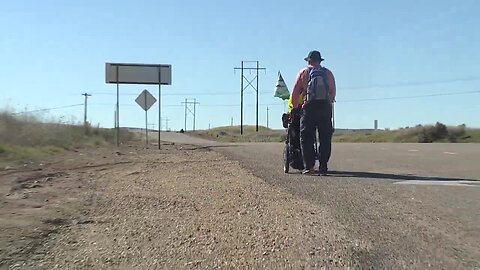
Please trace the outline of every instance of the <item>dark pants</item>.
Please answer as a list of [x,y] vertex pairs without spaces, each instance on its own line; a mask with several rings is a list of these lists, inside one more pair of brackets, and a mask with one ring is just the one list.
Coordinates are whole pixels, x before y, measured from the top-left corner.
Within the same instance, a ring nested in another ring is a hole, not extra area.
[[305,105],[302,115],[300,125],[301,144],[305,168],[308,169],[315,165],[314,145],[314,141],[316,134],[316,130],[318,130],[319,140],[320,145],[319,148],[319,156],[320,166],[326,167],[331,155],[331,141],[333,132],[332,119],[332,106],[329,102],[323,101],[316,101]]

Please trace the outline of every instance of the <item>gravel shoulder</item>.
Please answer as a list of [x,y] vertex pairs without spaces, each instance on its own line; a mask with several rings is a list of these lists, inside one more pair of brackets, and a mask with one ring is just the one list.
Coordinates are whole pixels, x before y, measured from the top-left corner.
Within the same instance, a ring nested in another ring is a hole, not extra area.
[[[78,159],[73,167],[61,162],[45,166],[42,175],[36,178],[45,181],[45,171],[56,174],[47,181],[57,191],[43,194],[44,184],[28,198],[44,199],[40,194],[51,197],[57,194],[57,200],[49,199],[40,209],[39,214],[26,214],[32,222],[27,222],[24,232],[17,231],[3,219],[0,225],[9,237],[2,233],[1,242],[6,245],[2,250],[0,267],[7,269],[86,269],[219,268],[313,268],[323,266],[343,267],[356,263],[348,259],[358,244],[346,239],[342,226],[338,224],[328,211],[309,202],[298,198],[279,188],[275,188],[243,169],[237,161],[229,160],[222,155],[207,148],[199,148],[187,146],[165,145],[161,151],[136,147],[124,148],[119,151],[92,149],[82,154],[84,165]],[[40,237],[34,238],[33,233],[39,223],[49,232]],[[15,197],[5,204],[13,211],[21,210],[22,204],[14,205],[12,201],[25,199]],[[36,245],[18,243],[22,239],[36,239]],[[24,214],[13,215],[8,218],[18,221],[25,218]],[[15,182],[24,176],[17,175]]]

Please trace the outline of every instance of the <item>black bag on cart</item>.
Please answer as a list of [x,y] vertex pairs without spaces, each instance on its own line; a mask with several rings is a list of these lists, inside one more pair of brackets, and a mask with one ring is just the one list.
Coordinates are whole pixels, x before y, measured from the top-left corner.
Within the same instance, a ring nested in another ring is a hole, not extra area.
[[290,167],[294,169],[301,170],[305,169],[304,168],[303,160],[300,141],[300,126],[301,110],[292,110],[291,114],[283,114],[282,117],[283,126],[287,129],[287,136],[285,144],[284,153],[284,171],[287,173]]

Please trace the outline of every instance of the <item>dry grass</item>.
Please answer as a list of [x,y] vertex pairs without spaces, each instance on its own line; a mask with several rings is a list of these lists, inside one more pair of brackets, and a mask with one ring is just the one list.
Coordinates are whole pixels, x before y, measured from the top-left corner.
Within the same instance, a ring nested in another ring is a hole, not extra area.
[[[115,134],[113,130],[96,127],[61,123],[55,123],[52,121],[45,121],[38,116],[30,115],[23,115],[17,116],[5,111],[0,112],[0,170],[4,169],[12,164],[23,163],[36,160],[60,151],[80,146],[96,146],[107,145],[114,142]],[[125,140],[130,140],[131,136],[124,130],[121,138]]]
[[255,126],[244,126],[244,133],[242,136],[240,133],[240,126],[230,126],[228,127],[219,127],[208,130],[200,131],[194,133],[199,136],[210,140],[214,140],[222,142],[283,142],[286,138],[286,134],[284,130],[273,130],[259,125],[259,130],[257,133]]
[[[480,129],[471,129],[464,126],[450,127],[446,127],[444,136],[434,136],[438,131],[436,125],[427,125],[425,126],[419,125],[415,127],[393,130],[363,131],[348,130],[334,133],[333,142],[392,142],[396,143],[441,142],[474,143],[480,142]],[[240,126],[232,126],[230,127],[221,127],[195,132],[194,134],[203,138],[223,142],[283,142],[286,138],[286,132],[283,130],[274,130],[259,126],[259,132],[255,132],[255,126],[244,126],[244,134],[240,135]]]
[[360,131],[348,131],[336,134],[334,134],[333,141],[338,142],[383,142],[406,143],[417,143],[436,142],[440,143],[444,142],[463,143],[480,143],[480,129],[473,129],[460,126],[454,127],[446,127],[444,136],[432,136],[436,133],[436,127],[433,125],[429,125],[423,126],[419,125],[415,127],[404,128],[396,130]]
[[32,147],[54,146],[61,148],[68,148],[76,144],[89,144],[96,145],[108,142],[113,141],[114,135],[113,131],[96,128],[89,126],[83,126],[70,124],[56,123],[46,123],[39,119],[33,116],[23,117],[17,117],[4,112],[0,114],[0,143],[10,145]]

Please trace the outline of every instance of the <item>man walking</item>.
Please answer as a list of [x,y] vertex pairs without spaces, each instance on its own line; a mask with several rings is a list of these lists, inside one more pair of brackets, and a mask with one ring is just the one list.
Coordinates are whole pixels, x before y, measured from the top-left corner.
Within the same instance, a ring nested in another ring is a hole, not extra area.
[[302,151],[305,169],[303,174],[314,174],[315,159],[314,150],[314,141],[317,129],[318,131],[320,145],[319,150],[320,163],[319,170],[320,174],[326,174],[328,170],[327,165],[331,155],[331,141],[333,132],[332,119],[332,103],[335,102],[336,91],[335,80],[332,72],[326,68],[321,66],[323,59],[319,51],[311,51],[305,60],[309,64],[298,73],[292,94],[292,104],[293,108],[302,107],[302,115],[300,125],[300,134]]

